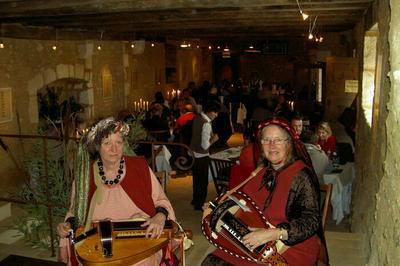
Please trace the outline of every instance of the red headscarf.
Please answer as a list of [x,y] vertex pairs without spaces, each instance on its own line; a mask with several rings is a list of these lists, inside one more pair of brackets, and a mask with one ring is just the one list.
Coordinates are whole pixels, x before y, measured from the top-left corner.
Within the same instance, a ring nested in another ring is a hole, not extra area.
[[291,126],[288,122],[281,118],[275,118],[273,119],[267,120],[260,123],[257,127],[257,131],[256,135],[258,140],[260,139],[262,130],[266,127],[271,125],[275,125],[281,128],[287,132],[290,136],[293,142],[293,145],[295,153],[296,159],[300,159],[301,160],[308,166],[312,169],[312,163],[309,155],[304,145],[301,141],[299,136]]

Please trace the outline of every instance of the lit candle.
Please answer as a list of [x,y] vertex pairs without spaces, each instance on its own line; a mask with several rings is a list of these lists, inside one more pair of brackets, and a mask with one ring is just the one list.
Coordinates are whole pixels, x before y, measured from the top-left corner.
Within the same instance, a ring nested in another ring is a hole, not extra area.
[[140,98],[139,103],[139,110],[140,112],[143,108],[143,102],[142,98]]
[[134,111],[137,111],[137,103],[138,102],[134,101]]
[[170,93],[171,92],[167,91],[167,99],[170,99]]
[[146,101],[146,109],[148,112],[149,108],[149,101]]
[[177,93],[178,99],[181,92],[178,88]]

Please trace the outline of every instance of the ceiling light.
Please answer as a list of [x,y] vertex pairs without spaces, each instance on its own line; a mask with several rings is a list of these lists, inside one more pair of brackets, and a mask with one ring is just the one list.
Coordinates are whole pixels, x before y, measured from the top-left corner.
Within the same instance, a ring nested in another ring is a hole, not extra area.
[[97,51],[98,49],[100,51],[102,48],[101,44],[102,42],[103,35],[104,31],[101,31],[99,43],[97,47]]
[[180,47],[183,48],[187,48],[188,46],[187,42],[186,41],[182,41],[184,42],[180,44]]
[[153,43],[151,43],[151,47],[154,47],[156,45]]
[[196,48],[200,48],[199,44],[198,46],[197,44]]
[[309,16],[309,15],[301,11],[300,13],[301,13],[303,20],[306,20]]
[[302,11],[304,10],[302,10],[298,0],[296,0],[298,6],[299,12],[302,16],[303,20],[305,20],[310,16]]
[[132,41],[130,46],[132,49],[135,48],[135,43]]
[[5,47],[5,46],[2,40],[0,40],[0,49],[6,48]]
[[58,36],[58,32],[56,28],[55,30],[55,42],[53,46],[52,47],[52,48],[55,52],[57,49]]
[[219,46],[217,46],[217,49],[221,49],[221,47]]
[[208,46],[208,49],[211,50],[212,48],[212,46]]
[[255,46],[251,45],[250,44],[249,49],[254,49],[254,47]]

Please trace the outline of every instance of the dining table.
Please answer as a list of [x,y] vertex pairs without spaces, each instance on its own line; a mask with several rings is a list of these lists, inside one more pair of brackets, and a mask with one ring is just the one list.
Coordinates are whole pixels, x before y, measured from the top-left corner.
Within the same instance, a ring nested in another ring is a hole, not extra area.
[[231,147],[212,154],[210,155],[210,159],[214,159],[227,160],[234,161],[239,158],[241,150],[242,150],[243,146],[234,146],[236,147]]
[[345,163],[347,164],[337,166],[332,168],[329,172],[323,175],[323,180],[324,184],[330,183],[333,185],[331,198],[332,212],[332,219],[336,221],[336,224],[340,224],[343,219],[346,215],[350,213],[351,202],[352,188],[352,183],[355,178],[355,174],[354,163],[350,162]]

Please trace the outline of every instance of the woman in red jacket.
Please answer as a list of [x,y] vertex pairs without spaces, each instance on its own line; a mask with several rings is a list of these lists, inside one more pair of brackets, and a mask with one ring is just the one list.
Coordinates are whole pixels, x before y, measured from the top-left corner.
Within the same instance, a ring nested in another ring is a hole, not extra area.
[[328,122],[322,122],[318,125],[317,130],[317,134],[319,138],[318,140],[318,144],[321,148],[321,149],[325,151],[329,158],[331,158],[333,153],[335,152],[336,154],[336,145],[337,141],[335,136],[332,135],[332,131],[330,126]]

